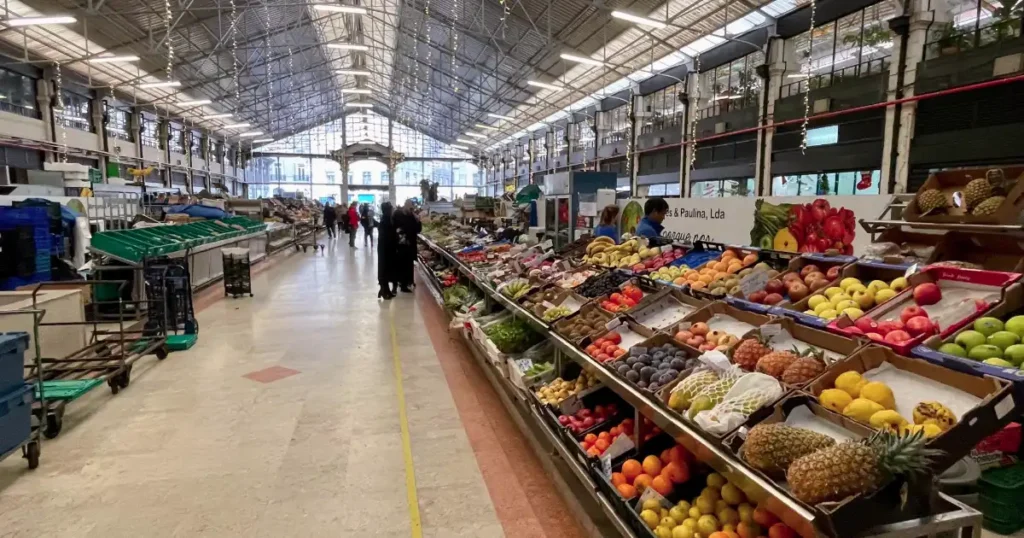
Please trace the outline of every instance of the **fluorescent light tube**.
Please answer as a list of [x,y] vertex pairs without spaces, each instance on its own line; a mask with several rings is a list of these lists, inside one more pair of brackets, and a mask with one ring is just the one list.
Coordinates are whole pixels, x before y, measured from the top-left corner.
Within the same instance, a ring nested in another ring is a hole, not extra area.
[[478,142],[476,141],[463,138],[459,138],[455,141],[460,143],[469,144],[477,144]]
[[741,99],[743,95],[722,95],[712,98],[711,101],[731,100],[740,99]]
[[204,119],[219,119],[228,118],[232,116],[234,114],[228,113],[219,113],[221,114],[216,114],[208,115],[201,117]]
[[259,136],[263,134],[263,132],[261,131],[249,131],[251,132],[247,132],[239,134],[238,136],[243,137],[250,137]]
[[177,102],[176,105],[184,107],[198,106],[210,104],[212,103],[212,100],[206,99],[199,99],[201,100],[181,101]]
[[251,126],[251,123],[245,122],[241,123],[231,124],[225,126],[225,128],[230,129],[239,129],[249,127]]
[[792,73],[787,75],[787,78],[795,79],[799,79],[808,78],[808,75],[801,73]]
[[363,7],[346,5],[320,4],[313,4],[313,9],[318,11],[329,12],[346,13],[363,15],[367,14],[367,10]]
[[370,76],[373,74],[369,71],[362,70],[344,69],[336,70],[336,73],[341,75],[358,76]]
[[511,121],[515,120],[514,119],[514,118],[507,116],[497,114],[493,113],[489,113],[486,115],[493,118]]
[[477,123],[479,124],[475,124],[475,127],[482,129],[493,131],[497,131],[501,129],[498,128],[493,126]]
[[565,89],[564,87],[532,80],[528,80],[527,83],[528,85],[542,88],[551,90],[560,91]]
[[468,147],[454,144],[450,144],[449,147],[461,150],[466,150],[470,149]]
[[33,26],[40,25],[63,24],[72,24],[78,21],[76,18],[71,16],[41,16],[37,17],[16,17],[2,21],[9,26]]
[[664,28],[668,25],[665,22],[659,21],[645,17],[635,15],[621,11],[615,10],[610,13],[615,18],[628,21],[640,25],[660,29]]
[[372,91],[368,89],[356,88],[344,88],[340,90],[342,94],[362,94],[367,95],[372,93]]
[[141,89],[152,89],[161,88],[180,87],[182,82],[178,81],[164,81],[160,82],[145,83],[139,84],[136,86]]
[[467,132],[466,135],[481,139],[486,139],[489,138],[485,135],[479,133]]
[[326,46],[332,49],[343,50],[368,51],[369,47],[365,45],[348,43],[330,43]]
[[136,55],[111,55],[109,56],[102,56],[88,59],[87,62],[94,64],[103,64],[110,63],[129,62],[138,61],[140,58]]
[[373,107],[373,104],[369,103],[346,103],[345,105],[346,107],[357,108],[363,108],[368,109]]
[[587,57],[575,55],[573,54],[563,53],[559,56],[564,60],[571,61],[583,64],[595,66],[602,66],[606,65],[603,62]]
[[272,142],[275,140],[272,138],[264,138],[260,139],[256,139],[251,142],[255,143],[261,143]]

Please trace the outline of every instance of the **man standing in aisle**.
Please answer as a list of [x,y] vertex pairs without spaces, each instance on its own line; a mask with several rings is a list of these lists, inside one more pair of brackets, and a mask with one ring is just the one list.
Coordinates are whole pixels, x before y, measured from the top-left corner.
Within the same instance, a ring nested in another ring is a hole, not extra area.
[[335,226],[337,215],[334,207],[329,203],[324,207],[323,214],[323,220],[329,239],[333,239],[336,237],[335,230]]
[[641,219],[636,228],[636,235],[640,237],[652,238],[653,237],[659,237],[664,227],[661,223],[663,222],[669,208],[668,204],[663,198],[657,197],[651,197],[645,203],[644,208],[645,216]]
[[355,244],[355,237],[359,227],[359,216],[356,201],[352,201],[349,207],[347,215],[348,222],[349,246],[352,248],[357,248]]

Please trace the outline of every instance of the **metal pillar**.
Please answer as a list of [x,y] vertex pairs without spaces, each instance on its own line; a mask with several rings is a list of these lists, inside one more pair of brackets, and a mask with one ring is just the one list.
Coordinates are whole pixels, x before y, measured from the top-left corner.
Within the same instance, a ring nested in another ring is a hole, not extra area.
[[[388,190],[389,200],[394,204],[397,200],[397,191],[395,183],[395,177],[397,165],[394,158],[389,158],[387,162],[388,176]],[[393,154],[395,153],[395,149],[393,145],[393,121],[389,115],[387,124],[388,132],[388,149]]]
[[[349,163],[347,158],[343,156],[340,160],[341,168],[341,177],[340,198],[339,205],[347,206],[348,202],[348,175]],[[347,149],[347,141],[346,137],[347,131],[347,118],[342,117],[341,142],[341,146],[340,150],[343,154]]]
[[[51,69],[45,69],[42,79],[36,81],[37,91],[37,108],[43,121],[44,140],[56,143],[55,128],[55,124],[51,106],[54,95],[54,91],[51,82]],[[54,152],[47,150],[44,154],[44,160],[48,162],[54,161]]]
[[[765,98],[768,102],[763,109],[766,120],[764,124],[770,126],[773,122],[775,105],[780,97],[782,85],[784,81],[783,77],[787,68],[787,59],[785,52],[784,40],[780,38],[772,38],[769,43],[768,52],[768,62],[769,76]],[[771,196],[772,180],[771,168],[773,145],[774,129],[769,127],[763,130],[763,141],[759,146],[759,150],[763,156],[762,167],[760,171],[760,183],[758,190],[761,196]],[[792,58],[794,65],[798,65],[796,58]]]
[[699,87],[699,73],[689,72],[686,79],[686,85],[687,97],[685,119],[683,123],[683,143],[680,167],[681,171],[680,177],[682,183],[680,193],[682,197],[689,197],[691,189],[691,164],[694,148],[694,143],[691,139],[691,132],[693,132],[693,124],[698,121],[699,100],[698,95],[701,91]]
[[[881,176],[881,193],[886,194],[906,193],[910,168],[910,153],[915,127],[918,101],[899,104],[898,127],[894,124],[897,118],[897,107],[891,106],[886,108],[885,138]],[[901,48],[905,46],[904,70],[900,77],[898,65],[892,65],[889,78],[887,100],[913,97],[919,64],[923,59],[929,28],[933,26],[937,16],[943,17],[934,10],[921,10],[922,3],[910,1],[909,24],[908,33],[906,39],[894,39],[893,58],[900,58]],[[895,154],[895,167],[889,165]],[[891,193],[887,191],[891,183],[893,188]],[[896,88],[901,88],[902,94],[897,93]],[[895,152],[891,151],[895,144]]]

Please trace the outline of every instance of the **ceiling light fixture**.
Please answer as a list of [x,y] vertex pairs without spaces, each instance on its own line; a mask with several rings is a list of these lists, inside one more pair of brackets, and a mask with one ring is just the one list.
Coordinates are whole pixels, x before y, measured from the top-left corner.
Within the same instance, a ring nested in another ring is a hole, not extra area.
[[184,107],[188,107],[206,105],[212,103],[212,100],[206,99],[198,99],[200,100],[181,101],[176,103],[176,105]]
[[743,95],[722,95],[714,97],[710,100],[714,102],[716,101],[729,100],[741,99]]
[[796,79],[801,79],[808,78],[808,74],[798,73],[791,73],[787,75],[787,78]]
[[33,26],[40,25],[63,24],[72,24],[78,21],[76,18],[71,16],[42,16],[38,17],[17,17],[4,20],[4,24],[11,26]]
[[495,131],[501,130],[499,128],[485,124],[477,123],[475,127],[486,130]]
[[450,144],[449,147],[456,149],[463,150],[467,150],[470,149],[466,146],[459,145],[455,144]]
[[359,76],[370,76],[372,75],[371,71],[348,69],[340,69],[335,72],[340,75]]
[[249,127],[251,126],[251,123],[245,122],[241,123],[231,124],[225,126],[226,129],[239,129]]
[[259,139],[256,139],[251,142],[253,143],[261,143],[272,142],[275,140],[272,138],[263,138]]
[[250,137],[259,136],[263,134],[265,134],[261,131],[249,131],[251,132],[247,132],[239,134],[238,136],[243,137]]
[[477,141],[463,138],[459,138],[455,140],[458,142],[466,144],[475,144],[479,143]]
[[111,55],[107,56],[103,56],[92,58],[85,60],[89,63],[96,64],[127,62],[139,61],[140,57],[136,55]]
[[228,113],[222,113],[218,114],[214,114],[201,117],[208,120],[217,119],[229,118],[234,114]]
[[564,87],[552,84],[545,83],[533,80],[528,80],[527,83],[528,85],[537,87],[556,91],[560,91],[565,89]]
[[503,120],[512,121],[514,120],[514,118],[507,116],[497,114],[493,113],[486,114],[490,117]]
[[138,84],[136,88],[143,89],[153,89],[162,88],[181,87],[181,81],[163,81],[161,82],[155,82]]
[[340,90],[342,94],[360,94],[367,95],[372,93],[370,89],[354,88],[344,88]]
[[368,51],[369,47],[365,45],[348,43],[330,43],[326,46],[332,49],[343,50]]
[[611,12],[612,17],[622,20],[625,20],[640,25],[660,29],[664,28],[668,25],[665,22],[659,21],[645,17],[640,16],[621,11],[615,10]]
[[313,9],[317,11],[329,12],[346,13],[362,15],[367,14],[367,10],[362,7],[346,5],[320,4],[313,4]]
[[573,54],[563,53],[559,56],[564,60],[571,61],[583,64],[595,66],[602,66],[606,65],[603,62],[587,57],[575,55]]
[[360,108],[369,109],[373,107],[373,104],[369,103],[360,103],[356,102],[358,103],[346,103],[345,105],[346,107],[355,108]]
[[475,138],[483,139],[487,139],[489,137],[488,136],[478,133],[469,132],[465,133],[467,136],[471,136]]

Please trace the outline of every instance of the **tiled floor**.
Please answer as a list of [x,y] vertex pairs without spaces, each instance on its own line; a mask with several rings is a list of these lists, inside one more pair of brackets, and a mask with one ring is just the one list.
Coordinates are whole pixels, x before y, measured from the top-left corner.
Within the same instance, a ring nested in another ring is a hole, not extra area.
[[240,536],[254,537],[313,536],[419,536],[412,527],[407,492],[407,469],[396,388],[395,353],[401,363],[415,491],[423,537],[582,537],[558,495],[546,486],[540,467],[469,357],[436,326],[440,313],[423,292],[383,304],[376,300],[374,255],[365,247],[351,252],[344,244],[329,248],[325,256],[293,253],[260,271],[254,278],[255,298],[201,300],[199,344],[162,362],[147,357],[135,367],[130,386],[115,397],[103,386],[68,408],[62,435],[44,445],[41,467],[29,473],[19,457],[0,462],[0,533],[1,537]]

